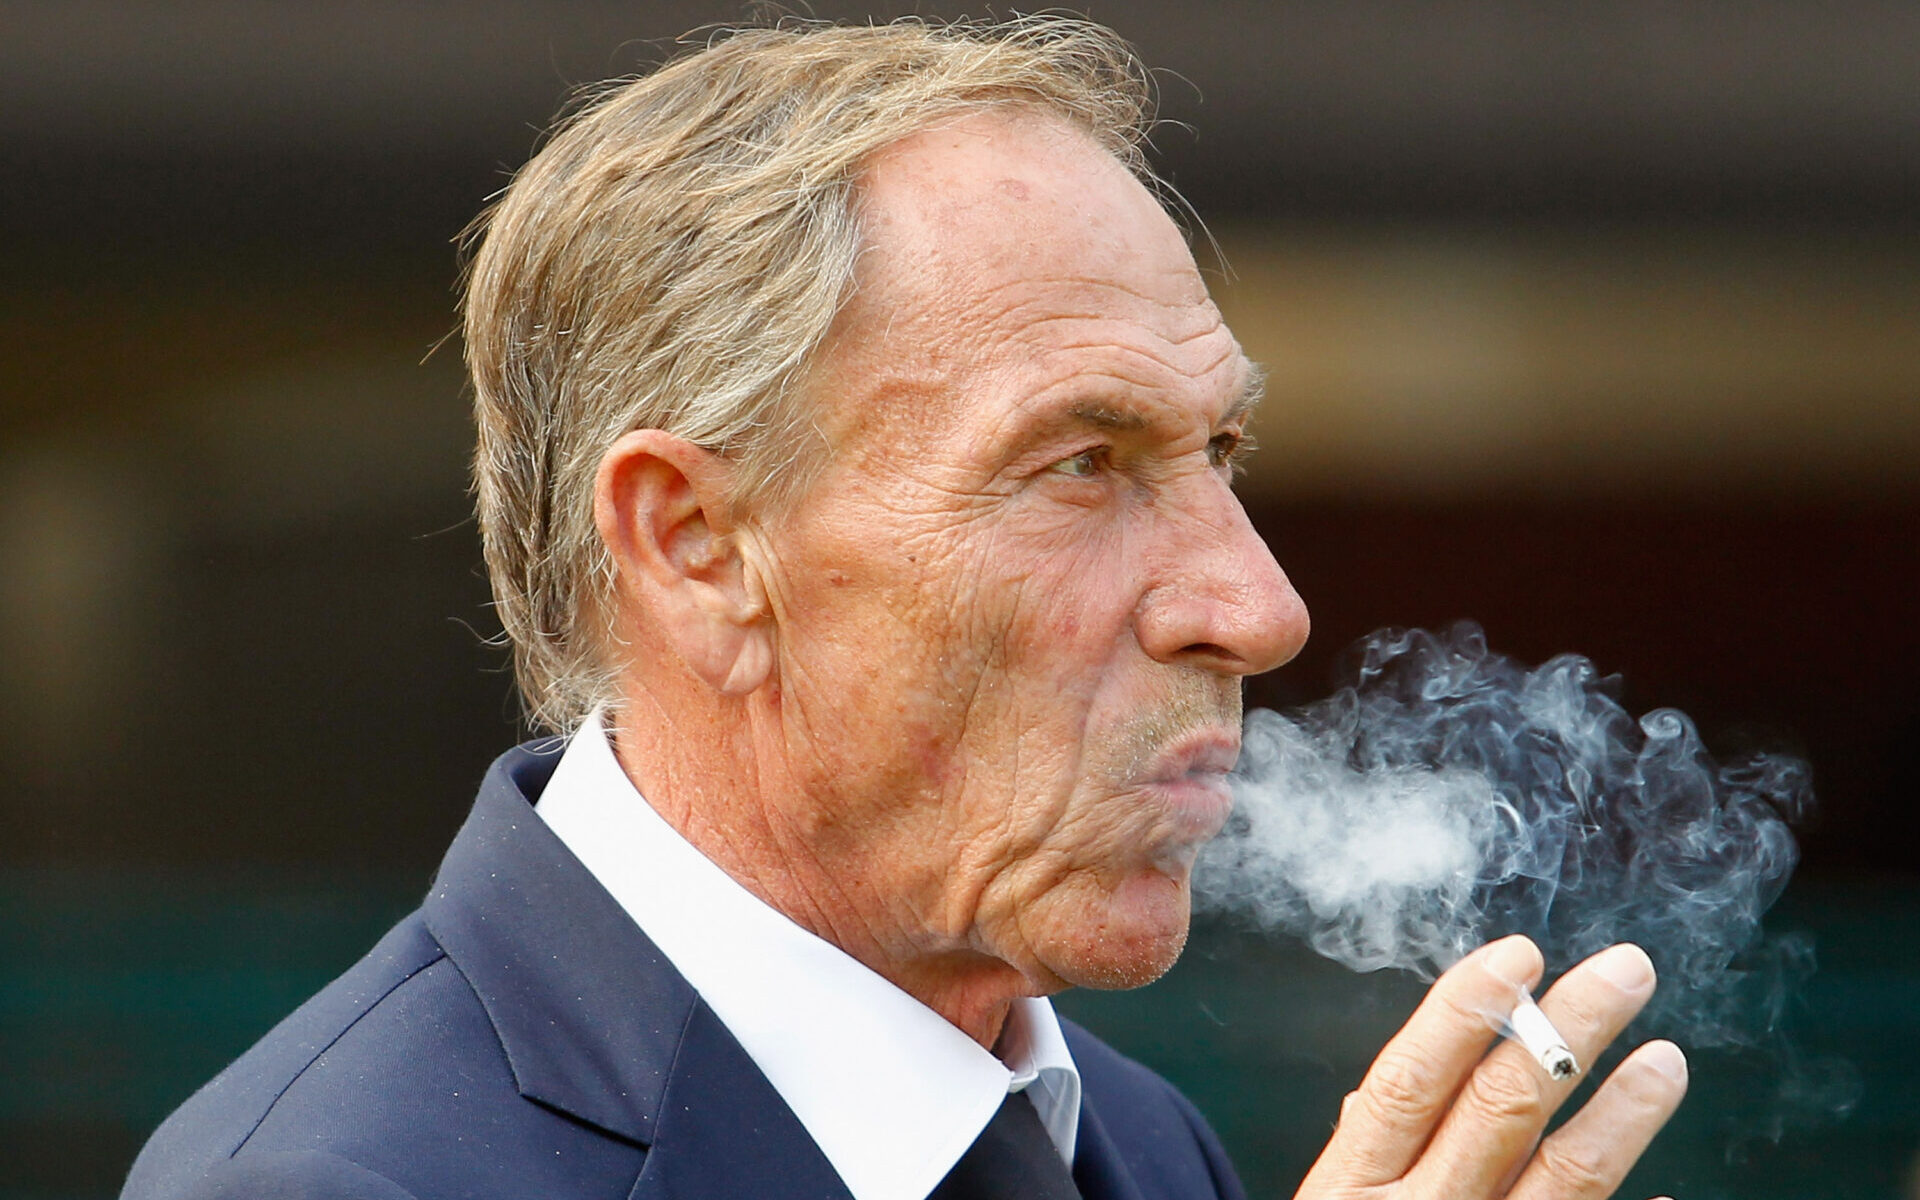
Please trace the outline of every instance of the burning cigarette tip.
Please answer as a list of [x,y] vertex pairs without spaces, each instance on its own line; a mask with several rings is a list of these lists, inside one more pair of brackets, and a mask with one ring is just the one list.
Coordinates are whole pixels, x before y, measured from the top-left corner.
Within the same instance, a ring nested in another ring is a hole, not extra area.
[[1543,1067],[1554,1080],[1570,1079],[1579,1073],[1578,1063],[1569,1049],[1562,1047],[1551,1047],[1537,1055]]
[[1573,1078],[1581,1072],[1578,1062],[1565,1040],[1530,996],[1523,991],[1509,1021],[1512,1034],[1528,1051],[1553,1080],[1562,1081]]

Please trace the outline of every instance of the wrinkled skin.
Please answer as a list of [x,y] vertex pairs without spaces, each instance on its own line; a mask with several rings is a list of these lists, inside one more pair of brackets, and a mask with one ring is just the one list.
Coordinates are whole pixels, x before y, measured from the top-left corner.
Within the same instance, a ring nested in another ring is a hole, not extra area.
[[991,1045],[1011,1000],[1072,985],[1133,986],[1162,974],[1185,944],[1192,858],[1230,809],[1224,778],[1238,751],[1241,677],[1286,662],[1307,637],[1307,612],[1231,492],[1231,474],[1256,388],[1254,374],[1210,299],[1181,234],[1144,187],[1087,136],[1029,111],[976,113],[896,144],[875,158],[862,184],[866,240],[854,293],[805,381],[827,457],[803,497],[776,512],[730,510],[726,461],[652,429],[628,434],[602,461],[597,516],[622,581],[618,623],[632,647],[615,745],[645,796],[695,844],[771,903]]
[[984,115],[903,142],[875,163],[866,193],[869,241],[856,293],[812,382],[833,461],[805,504],[768,530],[769,598],[780,633],[781,744],[818,806],[808,838],[837,861],[841,911],[857,912],[889,957],[935,968],[918,989],[981,974],[1006,991],[1049,992],[1069,984],[1125,988],[1159,976],[1185,942],[1191,857],[1227,814],[1222,776],[1239,745],[1239,677],[1290,659],[1307,635],[1306,611],[1230,491],[1231,460],[1242,438],[1254,375],[1207,293],[1182,236],[1143,187],[1083,136],[1052,124]]

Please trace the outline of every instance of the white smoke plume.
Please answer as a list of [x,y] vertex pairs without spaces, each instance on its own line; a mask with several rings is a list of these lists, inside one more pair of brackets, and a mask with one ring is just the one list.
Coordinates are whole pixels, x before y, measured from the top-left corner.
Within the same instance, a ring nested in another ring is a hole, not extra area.
[[[1782,1007],[1813,965],[1805,939],[1766,939],[1760,917],[1782,890],[1799,856],[1790,827],[1813,803],[1808,768],[1797,759],[1768,755],[1716,764],[1685,714],[1666,708],[1633,719],[1588,659],[1564,654],[1533,670],[1490,651],[1479,628],[1464,622],[1444,636],[1420,630],[1378,632],[1356,647],[1354,680],[1328,698],[1283,714],[1257,709],[1247,717],[1233,820],[1203,857],[1194,888],[1201,908],[1238,914],[1264,929],[1298,935],[1322,954],[1362,972],[1393,966],[1430,978],[1479,944],[1507,933],[1527,933],[1540,944],[1552,975],[1615,941],[1636,941],[1656,962],[1662,985],[1641,1024],[1694,1047],[1761,1046],[1789,1061],[1795,1057],[1779,1032]],[[1795,1066],[1785,1087],[1806,1089],[1806,1075]],[[1833,1093],[1812,1106],[1844,1107],[1844,1097]]]

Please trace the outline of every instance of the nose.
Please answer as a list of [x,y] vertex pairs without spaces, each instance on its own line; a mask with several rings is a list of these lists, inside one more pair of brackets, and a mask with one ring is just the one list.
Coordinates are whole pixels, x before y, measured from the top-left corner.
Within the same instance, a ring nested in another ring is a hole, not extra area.
[[1222,674],[1251,675],[1273,669],[1292,659],[1306,642],[1311,627],[1306,606],[1262,538],[1253,527],[1237,497],[1222,484],[1216,483],[1201,495],[1187,495],[1188,506],[1159,526],[1152,555],[1155,579],[1143,594],[1136,618],[1137,635],[1145,652],[1157,661],[1191,665]]

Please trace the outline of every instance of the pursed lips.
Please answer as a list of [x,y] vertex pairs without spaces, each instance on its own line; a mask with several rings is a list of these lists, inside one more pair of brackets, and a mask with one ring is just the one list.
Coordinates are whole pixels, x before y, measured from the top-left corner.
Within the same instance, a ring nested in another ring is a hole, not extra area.
[[1166,800],[1175,823],[1175,841],[1195,846],[1216,836],[1230,814],[1233,801],[1227,778],[1239,757],[1240,747],[1239,731],[1215,729],[1200,730],[1179,738],[1156,758],[1148,774],[1147,786]]

